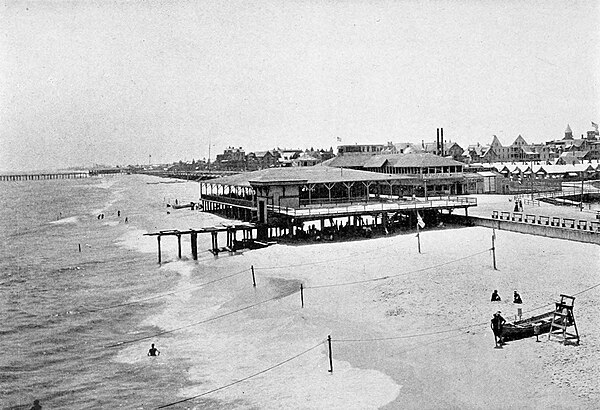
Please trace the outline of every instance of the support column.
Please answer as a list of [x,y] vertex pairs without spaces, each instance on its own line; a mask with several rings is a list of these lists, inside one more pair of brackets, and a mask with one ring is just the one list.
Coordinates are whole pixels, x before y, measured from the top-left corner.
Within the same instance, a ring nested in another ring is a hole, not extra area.
[[218,248],[218,237],[217,239],[218,232],[214,231],[216,232],[211,232],[212,240],[212,250],[215,255],[218,254],[219,249]]
[[197,260],[198,259],[197,242],[197,234],[196,232],[192,232],[191,235],[191,248],[193,260]]
[[182,258],[181,243],[181,234],[177,234],[178,248],[178,258],[180,259]]

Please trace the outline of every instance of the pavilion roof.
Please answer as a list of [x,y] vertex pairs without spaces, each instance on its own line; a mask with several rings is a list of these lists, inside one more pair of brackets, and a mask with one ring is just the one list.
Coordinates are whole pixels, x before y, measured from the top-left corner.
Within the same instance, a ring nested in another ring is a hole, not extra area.
[[292,183],[296,182],[300,184],[309,183],[322,183],[372,181],[380,181],[406,179],[412,179],[409,176],[396,174],[387,174],[349,169],[343,169],[332,167],[316,165],[311,167],[281,167],[271,168],[228,176],[202,182],[226,185],[250,187],[252,182],[263,183]]
[[449,158],[443,157],[429,153],[410,153],[408,154],[389,154],[383,155],[355,154],[339,156],[325,162],[322,164],[332,167],[378,167],[387,160],[390,166],[395,167],[410,167],[417,168],[424,167],[447,166],[464,166],[464,164]]

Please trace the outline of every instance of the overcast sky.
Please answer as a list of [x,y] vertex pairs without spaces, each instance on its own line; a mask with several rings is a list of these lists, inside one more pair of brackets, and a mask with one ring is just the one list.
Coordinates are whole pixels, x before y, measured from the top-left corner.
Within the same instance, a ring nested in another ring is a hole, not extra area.
[[568,123],[577,137],[591,128],[591,121],[600,123],[600,11],[599,1],[466,1],[283,1],[201,1],[106,1],[88,2],[44,1],[5,1],[0,18],[0,170],[57,168],[95,164],[140,164],[164,162],[207,158],[211,144],[211,158],[230,145],[253,151],[281,147],[335,147],[339,136],[343,144],[435,141],[437,127],[444,127],[445,137],[461,144],[489,143],[495,133],[506,146],[520,134],[530,143],[561,138]]

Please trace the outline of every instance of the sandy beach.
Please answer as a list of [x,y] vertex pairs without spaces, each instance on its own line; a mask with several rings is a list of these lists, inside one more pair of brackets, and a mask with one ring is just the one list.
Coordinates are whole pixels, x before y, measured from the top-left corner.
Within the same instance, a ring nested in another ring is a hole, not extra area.
[[[188,383],[179,390],[180,399],[194,398],[171,408],[232,408],[372,409],[379,408],[440,409],[457,408],[480,409],[594,408],[600,397],[600,383],[595,375],[600,371],[599,287],[587,290],[600,282],[598,246],[501,231],[497,232],[497,272],[492,268],[491,230],[477,227],[422,231],[422,251],[419,255],[414,233],[358,241],[274,246],[235,255],[201,253],[199,261],[176,260],[176,241],[163,241],[164,263],[155,270],[170,270],[179,274],[173,293],[164,298],[164,310],[139,325],[154,326],[168,333],[124,346],[118,354],[117,362],[131,363],[146,359],[138,355],[152,340],[163,353],[153,364],[168,369],[174,357],[189,364]],[[581,339],[580,346],[566,346],[543,337],[510,342],[502,349],[494,349],[494,338],[488,324],[493,313],[499,309],[507,320],[514,320],[518,307],[511,302],[513,289],[521,293],[525,318],[550,310],[560,293],[576,295],[575,314]],[[147,253],[148,258],[155,258],[156,241],[142,235],[144,229],[130,231],[118,245]],[[194,212],[179,213],[176,222],[184,228],[198,219]],[[333,370],[330,374],[326,337],[332,338]],[[490,293],[497,288],[503,301],[490,303]],[[252,287],[251,266],[255,266],[256,288]],[[304,308],[301,307],[300,284],[304,284]],[[173,228],[174,217],[165,228]],[[131,339],[141,335],[132,330]],[[216,223],[220,218],[206,215]],[[170,403],[151,403],[153,407]]]

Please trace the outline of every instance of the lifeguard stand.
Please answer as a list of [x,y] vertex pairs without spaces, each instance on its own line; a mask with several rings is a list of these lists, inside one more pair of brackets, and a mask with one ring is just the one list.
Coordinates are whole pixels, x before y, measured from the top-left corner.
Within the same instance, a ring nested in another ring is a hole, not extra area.
[[[548,340],[554,337],[559,341],[561,341],[565,344],[567,344],[569,340],[575,340],[575,344],[578,345],[580,340],[573,312],[573,308],[575,297],[562,294],[559,294],[561,298],[559,302],[555,302],[556,307],[552,319]],[[574,328],[574,333],[569,333],[568,330],[571,326]]]

